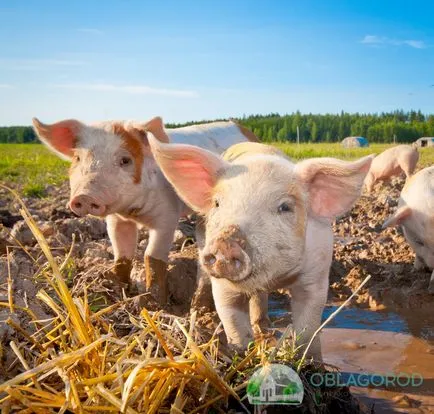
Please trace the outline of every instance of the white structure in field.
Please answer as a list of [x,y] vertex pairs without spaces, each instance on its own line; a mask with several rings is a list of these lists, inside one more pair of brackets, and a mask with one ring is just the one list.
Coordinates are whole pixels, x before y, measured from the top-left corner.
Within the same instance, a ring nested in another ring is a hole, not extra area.
[[422,137],[420,138],[414,142],[414,146],[415,145],[418,147],[430,147],[434,146],[434,137]]
[[354,136],[350,137],[346,137],[346,138],[342,140],[341,145],[345,148],[346,148],[369,147],[369,143],[367,139],[363,137],[359,136]]

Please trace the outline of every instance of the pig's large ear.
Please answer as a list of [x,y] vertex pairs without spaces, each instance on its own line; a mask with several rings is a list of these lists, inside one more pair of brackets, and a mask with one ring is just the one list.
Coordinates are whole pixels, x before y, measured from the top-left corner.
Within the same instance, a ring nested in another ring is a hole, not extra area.
[[407,206],[402,206],[391,216],[383,223],[382,228],[383,229],[390,227],[396,226],[401,224],[412,214],[412,210],[411,207]]
[[149,146],[148,137],[148,132],[152,133],[159,141],[165,143],[169,143],[169,138],[166,132],[165,133],[164,125],[163,121],[161,117],[154,117],[149,121],[145,123],[135,123],[127,125],[127,129],[134,129],[139,133],[142,138],[144,144]]
[[183,144],[169,144],[160,142],[153,134],[149,134],[148,138],[152,152],[156,161],[167,179],[173,186],[181,198],[194,210],[201,213],[205,213],[212,207],[212,197],[213,189],[221,172],[228,165],[225,161],[215,154],[209,151],[191,145]]
[[71,119],[62,121],[52,124],[44,124],[34,117],[32,120],[35,131],[41,141],[49,147],[54,152],[64,159],[70,160],[73,154],[73,150],[76,144],[78,134],[83,125],[79,121]]
[[309,159],[296,164],[295,171],[300,180],[307,185],[309,193],[309,199],[310,209],[315,215],[319,216],[332,218],[344,213],[350,209],[360,195],[365,176],[369,170],[374,155],[371,155],[354,162],[348,162],[331,158],[319,158]]

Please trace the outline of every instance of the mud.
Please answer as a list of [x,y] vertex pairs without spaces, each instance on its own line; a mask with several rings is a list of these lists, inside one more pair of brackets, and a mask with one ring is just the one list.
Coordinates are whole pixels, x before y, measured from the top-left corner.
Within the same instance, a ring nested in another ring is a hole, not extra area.
[[[331,272],[330,304],[336,304],[346,299],[368,274],[373,277],[355,301],[354,305],[363,309],[378,310],[398,310],[405,318],[408,329],[404,334],[413,338],[422,338],[429,352],[434,354],[429,346],[433,338],[429,326],[434,326],[431,316],[424,317],[417,311],[432,315],[434,296],[427,291],[430,272],[413,270],[414,255],[399,229],[390,228],[382,231],[381,224],[394,211],[404,180],[396,177],[391,183],[377,183],[371,195],[363,195],[352,211],[339,219],[334,223],[335,240],[334,259]],[[68,187],[66,183],[59,188],[48,188],[46,199],[28,198],[24,201],[50,245],[54,256],[62,263],[67,254],[71,254],[65,266],[66,281],[74,294],[79,295],[87,292],[92,308],[95,310],[120,301],[126,295],[107,281],[106,275],[113,267],[113,252],[107,237],[105,221],[92,217],[80,218],[73,215],[67,207]],[[34,298],[41,287],[50,290],[41,274],[46,262],[34,238],[22,220],[19,211],[21,205],[4,190],[0,188],[0,298],[2,302],[8,302],[8,289],[12,287],[14,304],[29,309],[43,319],[50,317],[42,303]],[[176,315],[185,316],[189,313],[191,300],[196,286],[196,264],[197,252],[194,240],[194,220],[182,220],[175,235],[173,247],[169,261],[169,302],[165,310]],[[116,330],[128,332],[131,328],[128,323],[128,312],[138,312],[141,306],[145,305],[151,310],[160,308],[148,294],[129,302],[117,316]],[[10,314],[8,308],[0,308],[0,342],[4,350],[12,335],[11,323],[24,327],[28,319],[26,311],[17,309],[12,320],[5,324]],[[352,353],[366,355],[366,348],[372,349],[369,344],[362,344],[355,332],[350,332],[346,341],[337,347],[343,361]],[[143,270],[143,258],[148,238],[146,230],[140,230],[137,252],[134,261],[133,278],[139,278]],[[18,371],[16,360],[6,352],[1,352],[0,376],[4,378],[13,376]],[[212,332],[219,322],[216,312],[200,314],[196,322]],[[417,409],[432,407],[432,399],[423,404],[418,396],[404,394],[409,398],[395,402],[395,406],[401,404],[418,404]],[[289,321],[289,313],[272,315],[274,309],[270,309],[274,326],[285,326]],[[428,364],[426,374],[434,378],[434,367]],[[367,402],[373,397],[359,390],[360,395],[368,395]],[[425,359],[413,362],[416,367]],[[385,323],[391,323],[386,316]]]

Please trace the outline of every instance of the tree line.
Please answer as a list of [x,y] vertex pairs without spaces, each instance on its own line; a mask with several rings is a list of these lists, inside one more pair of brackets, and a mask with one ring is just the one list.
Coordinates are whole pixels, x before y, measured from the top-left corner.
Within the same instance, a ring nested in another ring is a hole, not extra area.
[[[376,114],[366,114],[341,112],[340,114],[302,114],[298,111],[292,114],[282,115],[275,113],[264,115],[256,115],[244,116],[236,121],[249,128],[264,142],[278,141],[283,142],[295,142],[297,138],[297,127],[299,131],[300,142],[337,142],[348,136],[362,136],[373,142],[383,143],[398,142],[411,142],[423,136],[429,136],[434,137],[434,114],[426,115],[419,111],[409,111],[397,110],[392,112]],[[14,127],[0,127],[0,143],[23,143],[38,142],[36,135],[31,127],[21,126]],[[167,124],[167,127],[177,127],[196,124],[204,121],[179,124]]]

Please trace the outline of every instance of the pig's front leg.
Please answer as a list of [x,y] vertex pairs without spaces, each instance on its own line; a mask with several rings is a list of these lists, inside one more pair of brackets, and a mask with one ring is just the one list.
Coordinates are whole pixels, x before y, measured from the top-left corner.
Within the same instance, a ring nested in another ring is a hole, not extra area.
[[364,183],[366,188],[367,193],[370,194],[371,194],[375,180],[373,174],[370,172],[369,172],[365,179]]
[[270,320],[268,316],[268,293],[264,292],[258,292],[250,297],[249,304],[250,318],[251,324],[256,332],[260,333],[264,333],[270,325]]
[[146,287],[148,291],[153,287],[157,287],[158,291],[157,298],[160,304],[165,304],[168,298],[167,269],[168,256],[172,245],[174,235],[178,222],[178,217],[172,218],[167,216],[167,221],[155,226],[149,230],[149,239],[145,254],[145,263]]
[[[305,347],[310,340],[313,334],[321,324],[321,319],[324,307],[327,299],[328,285],[328,277],[316,283],[304,284],[304,278],[309,279],[308,275],[302,274],[301,280],[297,281],[295,285],[291,286],[291,303],[293,324],[297,337],[299,335],[298,344],[302,346],[301,352],[304,352]],[[315,361],[322,362],[321,345],[318,335],[314,340],[308,352],[308,356],[312,356]]]
[[113,247],[115,262],[114,274],[119,281],[128,285],[130,278],[130,274],[132,267],[132,260],[136,251],[137,241],[137,236],[138,232],[136,223],[132,221],[126,220],[115,214],[106,216],[107,229],[108,235]]
[[253,340],[253,333],[249,316],[249,297],[244,293],[233,290],[228,284],[226,280],[222,279],[211,278],[213,296],[217,312],[223,325],[229,344],[240,350],[247,348],[249,342]]

